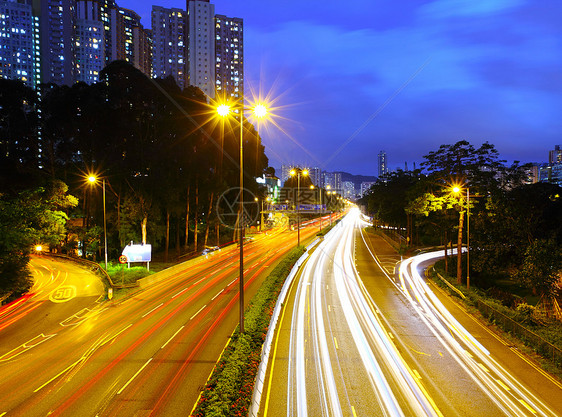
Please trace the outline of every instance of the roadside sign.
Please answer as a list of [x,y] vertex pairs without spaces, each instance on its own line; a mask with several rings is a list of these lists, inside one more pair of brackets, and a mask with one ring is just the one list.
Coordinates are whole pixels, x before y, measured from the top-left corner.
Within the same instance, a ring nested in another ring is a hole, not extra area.
[[122,254],[119,258],[119,262],[122,264],[127,263],[127,256],[123,255]]
[[113,289],[111,286],[108,290],[108,298],[110,301],[113,297]]

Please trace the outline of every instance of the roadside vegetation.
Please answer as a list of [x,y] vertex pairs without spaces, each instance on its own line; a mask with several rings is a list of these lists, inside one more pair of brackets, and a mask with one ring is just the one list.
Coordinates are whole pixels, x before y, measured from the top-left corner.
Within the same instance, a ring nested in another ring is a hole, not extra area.
[[[470,290],[467,295],[475,306],[479,298],[510,318],[530,328],[533,332],[559,347],[562,334],[560,303],[562,282],[562,187],[548,183],[527,184],[529,168],[516,162],[509,166],[499,159],[497,150],[488,142],[476,148],[465,140],[451,145],[445,145],[425,155],[420,169],[409,171],[398,170],[378,180],[361,202],[374,219],[374,230],[393,236],[397,250],[413,253],[416,248],[431,246],[450,249],[466,246],[468,225],[470,229]],[[467,257],[459,253],[454,256],[447,256],[435,267],[459,288],[467,288]],[[498,322],[498,317],[491,317],[491,321]]]
[[296,262],[304,252],[303,246],[294,249],[273,269],[251,301],[245,312],[244,333],[240,334],[238,329],[233,333],[230,341],[216,365],[202,392],[198,403],[192,415],[197,416],[247,416],[259,363],[261,358],[261,349],[267,333],[274,307],[285,280]]

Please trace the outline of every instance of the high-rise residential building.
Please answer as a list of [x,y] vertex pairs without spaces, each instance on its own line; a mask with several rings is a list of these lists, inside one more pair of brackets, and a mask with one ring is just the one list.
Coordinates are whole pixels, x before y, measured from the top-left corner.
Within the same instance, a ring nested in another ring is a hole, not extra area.
[[329,186],[331,190],[335,191],[340,194],[342,194],[343,190],[342,185],[341,173],[337,172],[325,172],[324,175],[324,188],[327,188]]
[[24,1],[6,0],[0,2],[0,78],[18,79],[23,81],[30,87],[34,88],[40,81],[39,45],[40,46],[38,17],[34,15],[31,0]]
[[141,18],[137,13],[129,9],[119,8],[119,12],[122,16],[123,26],[124,48],[124,59],[127,61],[132,63],[134,60],[134,28],[141,26],[140,22]]
[[[112,8],[107,12],[109,21],[108,22],[104,20],[104,30],[109,39],[106,39],[105,45],[106,49],[105,60],[106,58],[106,64],[116,60],[127,60],[126,47],[126,38],[125,19],[121,8],[116,7]],[[108,24],[109,26],[109,30],[105,29]]]
[[344,198],[349,199],[355,199],[355,185],[353,182],[349,181],[344,181],[343,184],[343,194]]
[[549,152],[549,164],[562,164],[562,150],[560,146],[561,145],[555,145],[555,149],[550,151]]
[[148,77],[151,77],[152,67],[152,31],[139,26],[133,28],[133,65]]
[[281,182],[284,184],[290,176],[290,174],[291,170],[296,166],[294,165],[290,165],[282,164],[281,171]]
[[319,187],[323,185],[322,176],[322,172],[320,168],[316,167],[311,167],[313,168],[308,168],[308,174],[313,185]]
[[208,97],[215,98],[215,42],[214,5],[207,0],[187,0],[188,26],[188,38],[189,46],[188,51],[189,55],[188,74],[189,84],[200,88]]
[[380,151],[378,155],[378,176],[379,178],[384,176],[384,175],[388,174],[387,157],[387,155],[385,151]]
[[364,197],[366,194],[375,183],[376,182],[362,182],[361,184],[361,188],[360,193],[361,197]]
[[75,58],[76,64],[75,81],[90,84],[98,82],[101,70],[103,69],[105,61],[104,48],[104,36],[103,23],[96,20],[76,19],[76,39]]
[[230,97],[237,99],[244,96],[243,43],[243,19],[239,18],[232,18],[222,15],[215,15],[215,86],[216,92],[225,98]]
[[76,66],[75,63],[75,32],[76,10],[76,1],[72,0],[39,0],[39,5],[36,9],[37,16],[39,17],[40,33],[41,65],[42,82],[47,83],[52,83],[60,85],[70,85],[74,83]]
[[174,8],[169,9],[158,6],[152,6],[152,41],[153,47],[152,70],[152,76],[155,78],[164,78],[170,75],[174,77],[178,85],[182,89],[188,85],[187,66],[188,46],[186,37],[187,17],[186,12],[180,9]]
[[75,62],[76,66],[75,75],[75,81],[91,84],[99,81],[99,76],[106,63],[106,46],[105,37],[106,33],[104,23],[101,18],[100,9],[100,4],[95,1],[85,1],[79,0],[76,6],[75,41]]

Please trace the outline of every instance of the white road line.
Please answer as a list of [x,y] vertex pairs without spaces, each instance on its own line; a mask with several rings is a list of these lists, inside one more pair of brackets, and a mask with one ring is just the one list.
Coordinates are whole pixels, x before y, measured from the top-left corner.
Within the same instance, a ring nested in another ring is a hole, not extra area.
[[143,315],[142,318],[143,318],[151,313],[163,305],[163,303],[161,303],[161,304],[157,306],[148,312]]
[[239,279],[237,278],[236,278],[230,282],[227,286],[227,287],[231,285]]
[[150,358],[131,378],[117,393],[117,395],[121,394],[124,389],[130,384],[147,365],[151,362],[152,358]]
[[204,305],[201,309],[196,312],[190,319],[191,320],[199,314],[207,305]]
[[211,300],[213,300],[219,296],[224,290],[223,288],[221,291],[219,291],[214,297],[213,296]]
[[194,285],[196,285],[202,281],[206,279],[206,277],[204,277],[202,278],[193,284]]
[[172,299],[184,292],[189,288],[187,287],[177,293],[171,297]]
[[162,345],[161,349],[162,349],[167,345],[184,327],[183,325],[181,328],[176,331],[164,345]]

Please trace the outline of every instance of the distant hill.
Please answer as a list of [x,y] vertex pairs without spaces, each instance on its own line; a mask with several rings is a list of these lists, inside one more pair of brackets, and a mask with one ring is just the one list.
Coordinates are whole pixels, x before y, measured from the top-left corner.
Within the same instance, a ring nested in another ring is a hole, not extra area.
[[375,176],[355,175],[347,172],[337,171],[335,171],[340,173],[342,177],[342,182],[349,181],[353,182],[355,185],[356,189],[359,188],[362,182],[373,182],[377,181],[377,177]]

